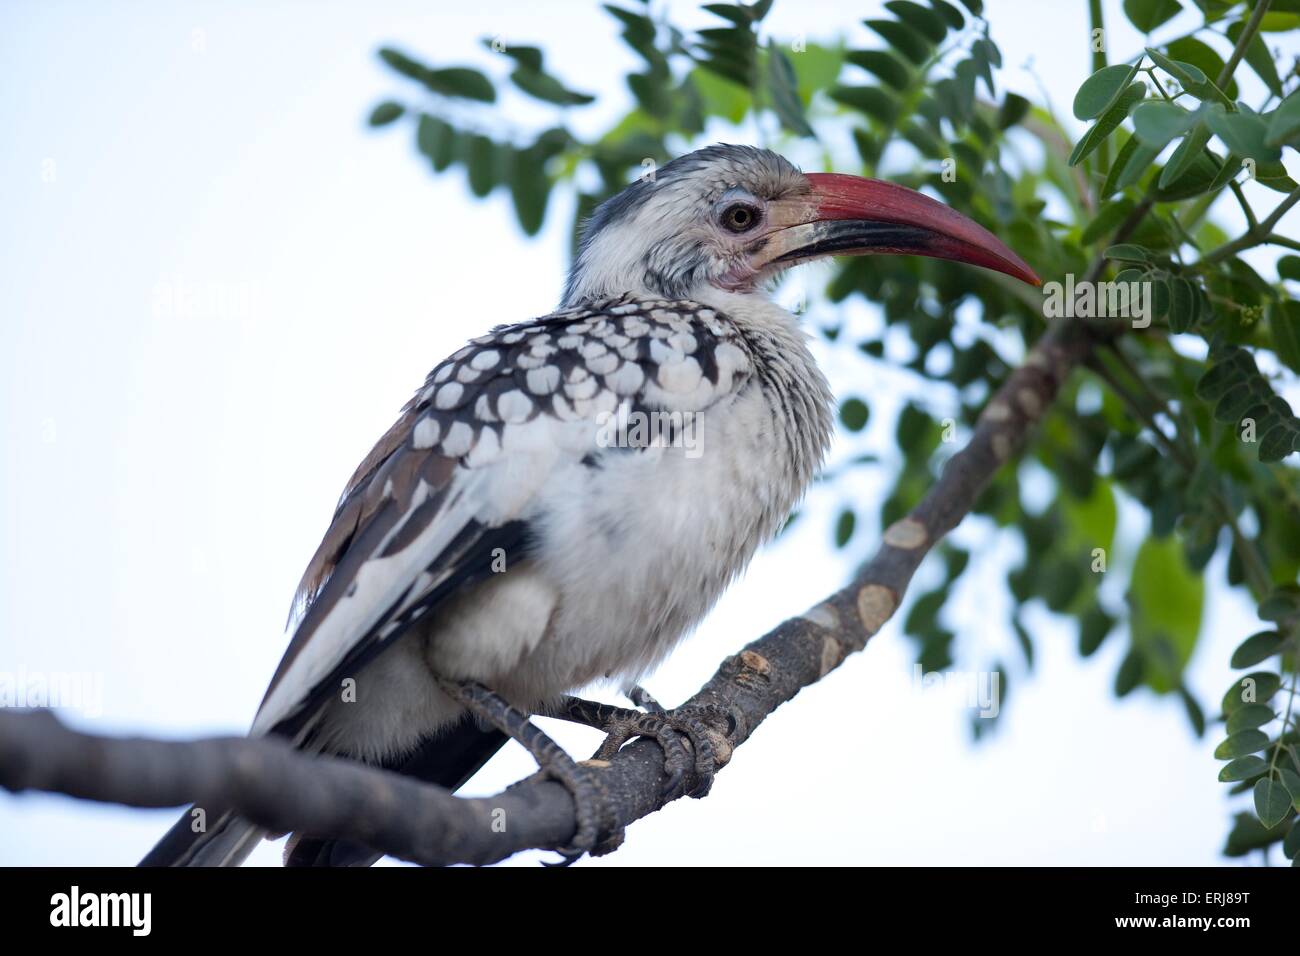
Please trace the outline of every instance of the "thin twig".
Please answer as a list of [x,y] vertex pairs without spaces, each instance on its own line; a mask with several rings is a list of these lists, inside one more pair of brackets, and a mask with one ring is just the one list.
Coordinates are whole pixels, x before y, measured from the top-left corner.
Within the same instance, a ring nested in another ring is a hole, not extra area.
[[1259,29],[1261,23],[1271,4],[1271,0],[1257,0],[1251,17],[1240,35],[1229,59],[1225,64],[1216,80],[1216,84],[1220,89],[1224,88],[1231,79],[1246,51]]

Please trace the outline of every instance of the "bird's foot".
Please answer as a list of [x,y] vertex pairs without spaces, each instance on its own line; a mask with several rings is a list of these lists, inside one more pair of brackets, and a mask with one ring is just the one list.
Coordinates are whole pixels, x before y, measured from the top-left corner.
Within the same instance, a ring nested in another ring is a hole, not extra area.
[[[714,705],[694,706],[666,710],[641,687],[633,687],[628,696],[645,711],[627,709],[571,697],[565,698],[560,716],[604,731],[608,735],[593,757],[598,760],[610,760],[626,742],[635,737],[648,737],[656,740],[664,752],[668,779],[662,791],[663,801],[668,802],[684,795],[699,799],[708,794],[717,770],[726,760],[721,758],[714,740],[715,735],[729,733],[733,726],[731,716],[723,709]],[[688,773],[694,770],[694,785],[687,790]]]
[[568,866],[585,854],[597,856],[612,852],[623,842],[624,834],[607,791],[600,779],[598,766],[588,761],[576,763],[556,742],[530,721],[528,715],[489,689],[475,682],[442,680],[440,684],[446,693],[478,717],[500,730],[525,747],[538,763],[541,774],[562,784],[571,794],[575,807],[575,833],[569,846],[557,849],[563,860],[550,866]]

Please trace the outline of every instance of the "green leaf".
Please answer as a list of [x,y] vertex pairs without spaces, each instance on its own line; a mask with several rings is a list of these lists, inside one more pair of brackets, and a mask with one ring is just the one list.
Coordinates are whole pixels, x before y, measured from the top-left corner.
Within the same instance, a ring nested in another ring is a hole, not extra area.
[[1136,136],[1145,144],[1162,149],[1170,140],[1187,132],[1196,122],[1196,115],[1174,104],[1161,101],[1153,101],[1140,104],[1133,112],[1132,116]]
[[368,124],[373,127],[379,127],[390,124],[400,118],[405,113],[405,108],[402,104],[392,101],[384,101],[375,106],[368,119]]
[[1265,14],[1260,23],[1260,32],[1288,32],[1295,29],[1300,28],[1300,8],[1286,9],[1291,4],[1286,0],[1275,0],[1275,9]]
[[[972,46],[970,64],[979,77],[983,81],[990,96],[995,96],[993,66],[1001,67],[1001,55],[995,44],[985,36],[977,40]],[[958,74],[961,70],[959,65]]]
[[1172,303],[1172,293],[1170,284],[1163,275],[1156,273],[1151,273],[1148,278],[1150,284],[1151,306],[1152,316],[1158,319],[1166,319]]
[[1216,404],[1213,413],[1215,420],[1225,425],[1237,425],[1249,410],[1259,404],[1261,397],[1255,382],[1251,380],[1235,385],[1224,394]]
[[1106,180],[1099,193],[1099,197],[1107,197],[1139,180],[1158,155],[1162,147],[1151,147],[1144,144],[1134,135],[1127,139],[1117,155],[1108,172]]
[[843,70],[844,52],[840,47],[829,47],[810,42],[805,44],[801,52],[792,58],[798,94],[805,107],[816,94],[832,86]]
[[701,8],[705,10],[739,25],[743,25],[747,27],[753,22],[748,10],[739,4],[706,4]]
[[755,33],[747,26],[731,26],[726,28],[703,29],[696,32],[697,48],[694,52],[694,58],[701,67],[748,89],[754,85],[757,62],[757,39]]
[[827,93],[832,100],[857,110],[886,124],[891,124],[897,116],[899,108],[896,100],[889,94],[877,87],[861,86],[835,86]]
[[855,432],[861,431],[868,422],[870,411],[868,406],[860,399],[850,397],[841,404],[839,412],[841,421],[848,430]]
[[1293,865],[1295,865],[1294,861],[1300,860],[1300,820],[1292,821],[1292,825],[1283,842],[1283,852],[1286,857],[1293,860]]
[[1130,627],[1134,645],[1145,650],[1150,665],[1147,669],[1146,682],[1156,691],[1162,693],[1172,689],[1181,682],[1178,678],[1196,643],[1200,629],[1204,591],[1204,580],[1188,568],[1183,551],[1173,535],[1163,538],[1149,537],[1140,547],[1131,572],[1129,594],[1131,606]]
[[1206,74],[1193,64],[1175,60],[1152,48],[1148,47],[1145,52],[1151,59],[1167,73],[1174,77],[1186,88],[1198,87],[1207,82]]
[[1105,141],[1123,121],[1127,117],[1129,109],[1144,98],[1146,93],[1146,86],[1139,82],[1134,83],[1121,93],[1116,103],[1104,112],[1074,148],[1067,164],[1074,167]]
[[691,72],[691,79],[699,92],[707,115],[720,117],[733,124],[738,124],[743,120],[751,105],[751,98],[748,90],[720,78],[712,72],[700,68]]
[[1114,230],[1132,211],[1135,206],[1134,201],[1126,197],[1121,198],[1103,204],[1091,222],[1086,226],[1081,235],[1080,240],[1084,245],[1090,245],[1102,237],[1110,235]]
[[815,138],[815,134],[805,118],[802,102],[797,92],[797,81],[793,65],[774,41],[769,41],[767,79],[773,108],[783,127],[800,136]]
[[1300,89],[1290,94],[1270,115],[1265,138],[1266,145],[1278,146],[1290,141],[1300,133]]
[[1279,359],[1294,371],[1300,372],[1300,303],[1293,300],[1282,300],[1270,304],[1268,311],[1268,320],[1273,349]]
[[1281,460],[1294,451],[1300,449],[1300,429],[1293,420],[1278,422],[1266,430],[1260,439],[1258,452],[1260,461],[1268,462]]
[[1073,111],[1076,118],[1082,120],[1089,120],[1098,116],[1114,103],[1131,81],[1137,70],[1128,65],[1120,64],[1102,68],[1087,78],[1077,91],[1073,104]]
[[1192,726],[1195,735],[1198,739],[1204,735],[1205,727],[1205,717],[1200,705],[1189,691],[1181,685],[1177,690],[1179,697],[1184,705],[1184,709]]
[[1121,698],[1126,696],[1139,686],[1143,679],[1146,667],[1146,661],[1140,650],[1132,647],[1123,659],[1117,672],[1114,685],[1114,692],[1116,696]]
[[1219,782],[1235,782],[1249,779],[1267,771],[1268,765],[1264,758],[1254,755],[1250,755],[1233,760],[1221,769],[1218,775]]
[[563,149],[568,140],[568,134],[562,130],[553,130],[543,134],[531,147],[519,152],[511,166],[508,182],[514,207],[522,230],[528,235],[536,235],[543,223],[551,187],[551,182],[546,172],[546,161]]
[[1090,566],[1093,549],[1101,548],[1109,552],[1112,546],[1118,519],[1117,507],[1111,481],[1099,477],[1092,484],[1091,492],[1085,497],[1078,497],[1071,494],[1061,495],[1058,500],[1058,508],[1065,525],[1064,532],[1058,543],[1060,550],[1087,559],[1086,563]]
[[448,168],[454,160],[457,152],[457,131],[444,121],[430,114],[422,114],[417,127],[417,149],[430,159],[435,172],[441,172]]
[[931,5],[947,22],[952,29],[961,29],[965,24],[965,20],[959,9],[944,0],[930,0]]
[[1014,93],[1007,93],[999,109],[998,122],[998,130],[1005,130],[1021,121],[1028,113],[1030,109],[1030,104],[1028,100]]
[[1202,158],[1204,149],[1211,136],[1210,129],[1203,123],[1198,122],[1174,151],[1159,177],[1158,186],[1167,189],[1184,175],[1196,160]]
[[1104,258],[1125,261],[1144,263],[1150,263],[1150,258],[1147,252],[1143,247],[1133,244],[1119,244],[1108,247],[1103,254]]
[[1124,0],[1123,9],[1130,22],[1142,33],[1149,33],[1177,15],[1182,10],[1177,0]]
[[[1282,92],[1282,85],[1270,52],[1261,37],[1257,33],[1247,46],[1244,57],[1247,62],[1274,95],[1280,96]],[[1227,31],[1228,38],[1235,46],[1239,40],[1245,24],[1241,21],[1236,21],[1228,26]]]
[[910,0],[889,0],[883,5],[902,21],[915,29],[935,44],[941,43],[946,36],[947,28],[942,18],[935,12]]
[[1257,163],[1276,160],[1281,153],[1277,148],[1266,145],[1267,127],[1260,116],[1242,111],[1229,113],[1219,108],[1211,108],[1206,114],[1206,122],[1212,132],[1224,142],[1234,155],[1252,159]]
[[1243,669],[1259,663],[1279,653],[1284,643],[1282,635],[1276,631],[1263,631],[1251,636],[1238,646],[1231,657],[1230,666],[1235,669]]
[[1293,771],[1287,768],[1280,768],[1278,772],[1280,781],[1291,796],[1293,805],[1300,812],[1300,775]]
[[486,196],[499,182],[499,166],[501,155],[496,144],[486,136],[476,134],[469,137],[465,142],[465,153],[464,161],[468,172],[469,184],[472,194],[480,198]]
[[1225,90],[1221,91],[1213,85],[1213,81],[1219,76],[1224,66],[1223,58],[1212,47],[1193,36],[1186,36],[1165,45],[1165,52],[1171,59],[1196,66],[1207,78],[1207,88],[1189,91],[1203,99],[1212,99],[1228,105],[1237,94],[1237,83],[1230,79]]
[[1262,823],[1269,828],[1274,827],[1289,815],[1291,808],[1291,796],[1279,782],[1266,778],[1258,781],[1254,789],[1254,803],[1257,815]]
[[533,71],[543,71],[544,54],[541,49],[535,46],[503,46],[495,45],[492,39],[484,39],[483,44],[487,49],[499,52],[515,61],[520,66]]
[[845,60],[872,73],[885,83],[897,90],[904,90],[911,82],[912,70],[889,52],[877,50],[856,50],[845,53]]
[[1200,379],[1195,386],[1195,394],[1205,402],[1217,401],[1232,388],[1256,372],[1254,362],[1244,350],[1234,349],[1224,358],[1215,362]]
[[389,66],[399,73],[419,82],[432,93],[486,102],[495,102],[496,96],[494,87],[484,74],[474,68],[460,67],[432,69],[393,48],[380,48],[379,55]]
[[521,67],[511,73],[510,79],[519,89],[532,97],[541,101],[564,106],[589,104],[595,100],[594,96],[569,89],[553,76],[542,72]]
[[1115,620],[1098,605],[1093,603],[1079,620],[1079,652],[1081,656],[1088,657],[1096,651],[1114,627]]
[[1120,190],[1127,189],[1144,176],[1165,146],[1149,146],[1136,137],[1130,137],[1125,145],[1133,147],[1123,158],[1123,163],[1115,156],[1115,162],[1106,178],[1106,189]]
[[1172,299],[1169,314],[1169,322],[1171,330],[1176,334],[1186,332],[1194,324],[1196,311],[1196,298],[1191,282],[1179,276],[1171,279],[1171,289]]
[[884,39],[887,43],[915,65],[919,66],[925,63],[931,54],[932,46],[926,38],[912,27],[894,20],[878,19],[869,19],[863,21],[866,26]]
[[1272,709],[1266,705],[1258,703],[1244,705],[1233,712],[1229,717],[1226,725],[1229,735],[1239,731],[1258,728],[1272,721],[1275,715]]
[[842,549],[850,540],[854,532],[856,524],[856,516],[852,510],[845,509],[841,513],[837,521],[835,533],[835,546]]
[[1292,584],[1278,587],[1261,602],[1257,613],[1261,619],[1279,622],[1290,616],[1300,613],[1300,585]]
[[1234,823],[1223,852],[1227,857],[1242,857],[1269,846],[1281,837],[1281,833],[1271,834],[1269,830],[1263,827],[1255,816],[1249,813],[1237,813],[1234,818]]
[[1255,729],[1249,729],[1231,735],[1219,744],[1214,751],[1215,758],[1221,760],[1230,760],[1261,752],[1268,744],[1270,739],[1268,735],[1262,731]]
[[1255,170],[1255,181],[1261,185],[1278,192],[1289,193],[1297,188],[1297,183],[1287,173],[1285,167],[1281,161],[1265,161],[1257,164]]
[[496,100],[495,89],[486,76],[477,70],[469,68],[445,68],[431,71],[424,79],[424,84],[433,91],[446,95],[490,103]]
[[1255,671],[1235,682],[1225,694],[1221,705],[1224,713],[1229,716],[1248,704],[1265,702],[1271,699],[1281,687],[1280,675],[1265,671]]

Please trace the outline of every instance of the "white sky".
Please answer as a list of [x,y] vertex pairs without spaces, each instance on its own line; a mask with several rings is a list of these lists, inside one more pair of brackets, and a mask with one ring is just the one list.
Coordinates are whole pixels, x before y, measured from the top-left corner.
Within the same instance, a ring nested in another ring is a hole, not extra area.
[[[597,130],[629,105],[620,75],[634,60],[595,3],[39,3],[0,5],[0,210],[0,408],[7,450],[0,471],[0,669],[95,673],[102,681],[102,714],[67,715],[92,730],[181,737],[243,731],[285,646],[281,626],[297,579],[323,531],[343,482],[429,368],[473,333],[550,310],[559,296],[567,254],[568,198],[555,201],[543,236],[526,241],[504,196],[473,202],[459,174],[434,179],[416,157],[408,128],[370,135],[363,119],[379,97],[410,90],[376,61],[374,49],[390,41],[445,65],[467,61],[505,72],[478,43],[486,35],[543,46],[551,68],[577,88],[602,91],[601,105],[577,115],[579,130]],[[1109,689],[1126,640],[1117,635],[1089,662],[1076,658],[1073,630],[1031,613],[1039,664],[1028,679],[1003,620],[1009,603],[1000,576],[1015,550],[973,528],[963,538],[984,548],[957,604],[961,645],[978,661],[995,652],[1013,664],[1008,711],[991,741],[971,747],[961,705],[913,687],[911,646],[895,622],[843,668],[764,724],[703,801],[682,801],[631,828],[624,849],[596,865],[675,863],[1218,863],[1229,810],[1208,739],[1193,741],[1178,703],[1141,692],[1118,704]],[[819,489],[794,532],[767,551],[648,686],[667,703],[696,690],[725,655],[840,585],[850,565],[828,547],[838,496]],[[55,797],[0,795],[0,863],[133,864],[176,815],[90,805]],[[998,82],[1038,100],[1028,61],[1063,115],[1087,69],[1086,2],[986,3],[1006,65]],[[1211,710],[1228,684],[1228,652],[1257,625],[1247,602],[1214,587],[1189,681]],[[836,456],[871,449],[893,462],[885,412],[898,403],[890,375],[837,356],[829,361],[837,389],[866,395],[878,415],[866,437],[842,438]],[[781,1],[769,21],[773,33],[873,43],[855,18],[879,6]],[[472,784],[488,793],[531,771],[527,755],[511,747]],[[1108,1],[1112,48],[1127,56],[1141,41]],[[875,515],[883,486],[878,475],[855,478],[865,515]],[[595,749],[594,732],[547,723],[575,753]],[[550,120],[551,110],[511,99],[512,116],[527,127]],[[843,309],[854,328],[878,328],[878,314],[859,302]],[[866,554],[876,531],[869,521],[855,539],[855,554]],[[197,300],[167,308],[166,289],[197,292]],[[1279,196],[1248,184],[1257,208],[1268,210]],[[1225,203],[1215,213],[1235,231],[1242,223]],[[253,859],[274,864],[279,849],[267,845]],[[1157,39],[1193,25],[1187,13]]]

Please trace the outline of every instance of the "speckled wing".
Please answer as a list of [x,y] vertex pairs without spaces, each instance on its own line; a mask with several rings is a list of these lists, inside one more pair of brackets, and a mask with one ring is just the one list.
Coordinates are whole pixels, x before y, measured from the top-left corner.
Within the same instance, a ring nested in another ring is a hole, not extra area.
[[624,296],[495,330],[474,340],[441,363],[350,479],[328,531],[306,570],[295,601],[297,627],[253,725],[253,732],[299,736],[342,677],[354,672],[448,595],[486,576],[496,547],[515,555],[527,549],[529,521],[535,517],[539,493],[559,467],[590,459],[603,413],[614,414],[619,408],[699,412],[735,394],[752,373],[751,349],[725,317],[698,303],[640,299]]

